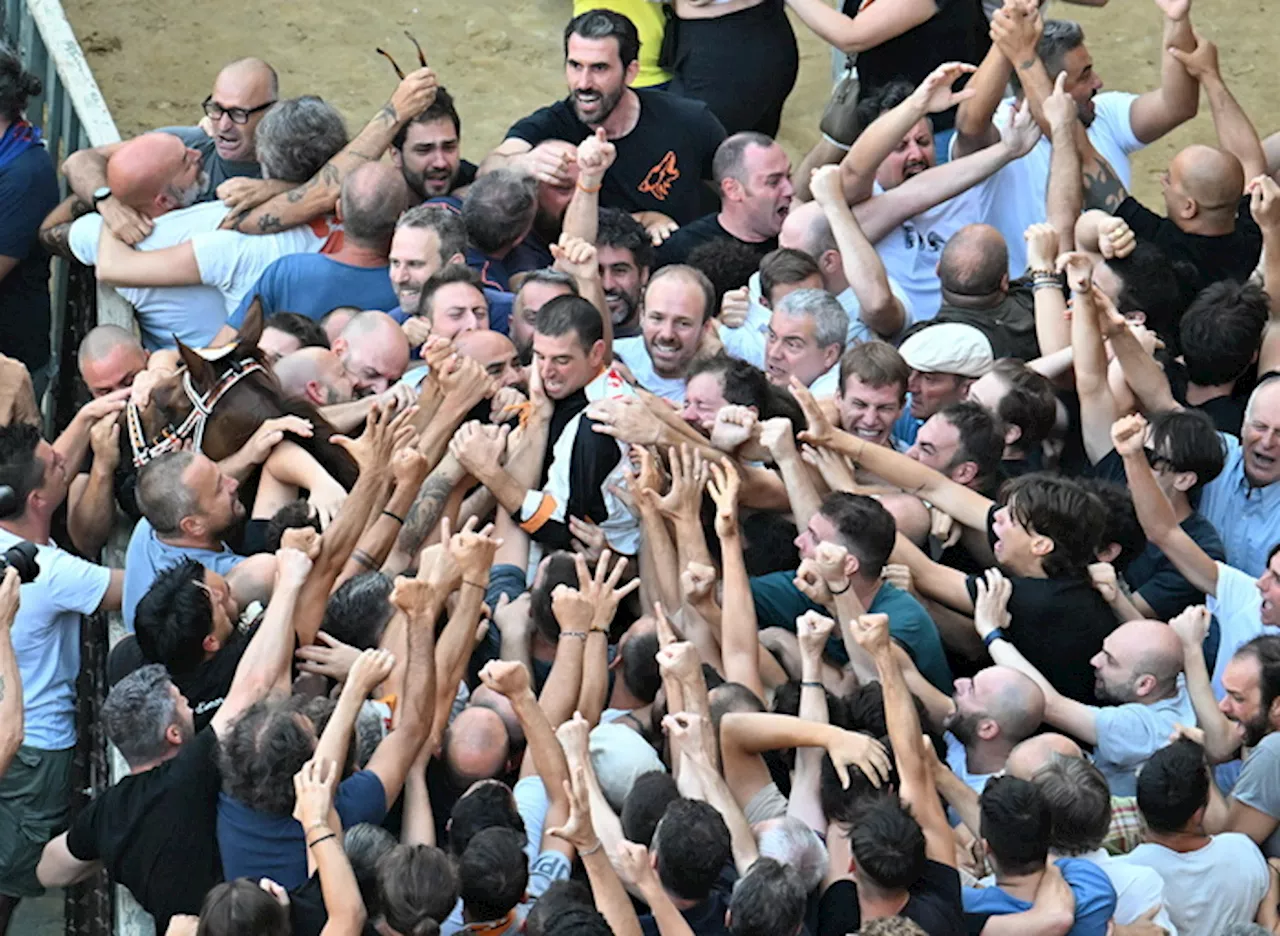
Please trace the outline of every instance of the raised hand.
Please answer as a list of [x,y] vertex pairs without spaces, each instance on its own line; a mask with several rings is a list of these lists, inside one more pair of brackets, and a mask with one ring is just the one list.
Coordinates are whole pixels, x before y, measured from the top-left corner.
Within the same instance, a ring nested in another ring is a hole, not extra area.
[[591,727],[581,713],[575,710],[574,716],[556,728],[556,736],[571,767],[577,764],[585,763],[589,755],[589,736]]
[[904,592],[915,593],[914,580],[910,569],[906,564],[892,563],[886,563],[881,572],[881,578]]
[[1186,653],[1201,653],[1204,641],[1208,632],[1211,615],[1205,605],[1194,605],[1186,608],[1179,614],[1170,620],[1169,624],[1181,641]]
[[1145,418],[1140,414],[1133,414],[1119,418],[1112,424],[1111,436],[1115,450],[1122,457],[1136,456],[1143,453],[1145,445],[1147,423]]
[[562,233],[559,243],[551,245],[550,250],[555,262],[556,268],[578,280],[598,279],[599,271],[596,247],[581,238]]
[[[1189,14],[1191,4],[1191,0],[1155,0],[1156,4],[1165,14],[1169,19],[1177,21],[1185,19]],[[1197,43],[1199,44],[1201,38],[1197,35]]]
[[571,780],[562,781],[564,789],[570,805],[570,813],[564,825],[548,828],[548,833],[567,842],[580,852],[592,852],[599,847],[600,843],[593,826],[591,817],[585,768],[579,763],[570,770]]
[[797,435],[800,440],[815,446],[822,446],[834,438],[835,428],[832,424],[807,387],[797,378],[793,376],[790,383],[790,389],[794,398],[801,407],[808,427]]
[[459,409],[468,411],[482,399],[491,398],[497,391],[497,382],[486,373],[482,365],[473,358],[454,355],[445,362],[436,376],[439,384],[448,399],[455,401]]
[[701,669],[700,657],[692,644],[686,641],[678,641],[661,648],[656,656],[660,671],[664,675],[685,682],[696,679]]
[[317,643],[300,647],[295,650],[298,671],[324,676],[339,682],[347,682],[351,670],[361,651],[334,638],[320,630],[317,634]]
[[600,526],[585,519],[569,516],[568,521],[569,530],[573,537],[572,546],[574,552],[581,554],[589,561],[598,561],[607,547],[607,539],[603,530]]
[[119,417],[114,413],[102,417],[95,422],[90,430],[90,442],[95,464],[104,471],[111,473],[118,466],[120,458],[119,438],[120,432]]
[[356,693],[358,698],[363,699],[390,676],[395,664],[395,657],[390,651],[382,649],[367,649],[362,652],[352,664],[345,687]]
[[796,619],[796,629],[798,642],[802,654],[815,661],[819,660],[825,651],[828,639],[835,626],[835,620],[810,609]]
[[492,660],[483,667],[479,674],[482,683],[492,690],[512,700],[523,694],[532,692],[529,674],[523,663],[514,661]]
[[719,464],[711,463],[709,467],[712,477],[707,483],[706,488],[716,506],[715,527],[717,535],[723,539],[736,535],[738,531],[738,502],[740,490],[740,477],[736,467],[730,459],[724,458]]
[[1040,39],[1043,33],[1044,23],[1038,11],[1006,6],[993,14],[990,25],[990,36],[992,41],[1015,67],[1023,66],[1026,62],[1035,60]]
[[1007,122],[998,128],[1002,144],[1010,151],[1012,158],[1017,159],[1029,153],[1040,139],[1042,134],[1039,125],[1035,122],[1028,103],[1024,100],[1010,112]]
[[628,841],[619,843],[618,852],[613,857],[619,878],[624,884],[628,884],[642,890],[661,886],[646,846]]
[[1251,216],[1262,229],[1273,230],[1280,226],[1280,187],[1271,176],[1263,175],[1257,177],[1249,182],[1247,188],[1251,198]]
[[768,450],[775,463],[782,461],[796,454],[796,445],[794,428],[790,420],[785,417],[773,417],[759,423],[759,441],[761,446]]
[[815,560],[811,559],[803,559],[793,580],[795,587],[811,601],[834,613],[835,607],[835,600]]
[[416,579],[425,583],[442,594],[448,594],[458,588],[462,580],[462,569],[452,552],[448,549],[449,525],[447,519],[441,523],[441,542],[428,547],[421,552]]
[[[561,636],[568,634],[585,635],[590,629],[595,613],[595,609],[588,595],[582,591],[561,583],[554,589],[551,596],[551,606],[553,614],[560,627]],[[583,557],[579,556],[575,559],[581,562]]]
[[409,73],[403,78],[393,94],[389,103],[394,112],[398,123],[405,123],[427,110],[435,100],[438,87],[438,83],[435,73],[428,67],[423,67]]
[[[593,576],[586,584],[586,593],[595,610],[591,625],[592,630],[607,631],[612,623],[618,605],[623,598],[638,588],[640,584],[639,578],[633,578],[619,588],[618,584],[628,565],[626,557],[619,557],[610,571],[609,564],[612,557],[610,550],[605,549],[597,563]],[[586,562],[583,562],[579,572],[581,588],[581,577]]]
[[974,96],[976,92],[971,89],[957,91],[953,90],[954,84],[964,75],[976,72],[976,66],[959,62],[951,62],[940,65],[924,79],[912,94],[912,101],[925,113],[940,113],[949,109]]
[[848,549],[841,544],[831,541],[823,541],[818,543],[813,552],[813,561],[821,575],[833,594],[846,590],[849,584]]
[[717,572],[714,567],[690,561],[680,575],[680,581],[684,599],[692,606],[714,598],[714,589],[717,579]]
[[853,637],[860,646],[873,656],[889,652],[891,648],[889,628],[889,619],[887,614],[864,614],[858,616],[852,624],[851,629]]
[[817,469],[827,486],[834,491],[854,492],[857,487],[855,469],[847,456],[823,447],[805,445],[800,452],[801,459],[807,464]]
[[471,517],[460,531],[449,540],[449,552],[453,555],[461,570],[464,582],[473,581],[482,578],[487,582],[489,571],[492,567],[494,554],[504,541],[492,536],[494,526],[490,523],[477,531],[477,518]]
[[1136,245],[1136,236],[1127,223],[1123,219],[1112,216],[1108,216],[1098,224],[1099,249],[1103,257],[1109,259],[1126,257],[1132,252]]
[[882,745],[875,739],[859,732],[839,730],[825,746],[843,788],[848,789],[850,781],[848,766],[857,766],[877,789],[890,777],[891,763]]
[[473,477],[484,477],[495,467],[504,464],[507,440],[510,430],[509,425],[493,426],[474,420],[460,426],[449,443],[449,451]]
[[1048,223],[1041,222],[1030,225],[1023,234],[1027,245],[1027,265],[1030,270],[1054,271],[1058,253],[1059,239],[1056,229]]
[[[300,588],[310,572],[313,564],[312,559],[307,553],[297,549],[282,546],[275,554],[276,560],[275,582],[277,587],[282,587],[295,589]],[[314,534],[314,530],[309,531]]]
[[1090,564],[1087,569],[1092,586],[1108,604],[1112,604],[1118,599],[1119,593],[1116,570],[1111,563],[1099,562]]
[[708,735],[709,729],[706,721],[701,715],[685,712],[665,715],[661,723],[664,732],[673,744],[678,745],[683,752],[694,758],[705,759],[705,752],[713,750]]
[[711,433],[711,444],[720,451],[732,453],[750,440],[757,424],[757,415],[750,407],[730,404],[719,409]]
[[392,476],[397,486],[401,486],[417,490],[430,472],[430,465],[425,455],[420,452],[416,447],[406,446],[396,451],[393,455],[391,463]]
[[831,206],[846,205],[839,164],[829,164],[814,168],[811,174],[810,185],[810,192],[816,202],[825,209]]
[[335,762],[325,758],[315,758],[306,762],[293,779],[295,802],[293,817],[308,834],[315,826],[326,826],[333,802],[334,792],[340,773]]
[[586,416],[595,422],[594,431],[611,436],[621,441],[641,445],[654,445],[661,439],[663,424],[642,400],[630,397],[594,401],[586,408]]
[[683,443],[679,448],[673,447],[668,450],[668,459],[671,469],[671,489],[659,500],[659,506],[663,513],[672,519],[695,519],[699,516],[702,495],[709,475],[709,470],[700,453]]
[[1045,117],[1051,128],[1058,129],[1073,127],[1078,119],[1078,108],[1074,99],[1065,90],[1066,71],[1060,71],[1056,77],[1052,93],[1045,99],[1042,106]]
[[1056,268],[1059,273],[1065,273],[1072,293],[1076,295],[1091,295],[1093,265],[1093,261],[1087,254],[1072,251],[1061,255],[1056,260]]
[[984,638],[993,631],[1006,629],[1011,622],[1011,616],[1006,608],[1012,592],[1012,584],[999,569],[991,568],[985,571],[984,576],[977,579],[976,588],[974,623],[978,634]]
[[392,452],[403,445],[413,435],[413,428],[409,421],[417,412],[416,406],[393,416],[389,407],[376,406],[371,409],[364,431],[358,439],[354,440],[338,435],[332,436],[330,441],[341,446],[356,462],[362,474],[368,471],[381,470],[390,464]]
[[617,154],[615,144],[609,141],[603,127],[597,127],[594,135],[589,136],[580,143],[577,150],[577,160],[581,181],[585,179],[592,185],[598,184],[615,160]]
[[660,602],[654,602],[654,616],[656,624],[656,630],[660,648],[667,648],[681,639],[668,619]]
[[552,141],[552,146],[542,142],[522,158],[523,166],[541,183],[557,188],[564,188],[575,184],[574,171],[577,157],[576,153],[566,150],[556,142]]
[[281,536],[280,545],[282,549],[295,550],[303,554],[313,562],[318,558],[322,544],[322,535],[311,526],[285,529]]
[[750,308],[750,296],[748,287],[743,287],[726,291],[722,299],[719,320],[721,326],[734,329],[741,327],[745,322],[748,316]]

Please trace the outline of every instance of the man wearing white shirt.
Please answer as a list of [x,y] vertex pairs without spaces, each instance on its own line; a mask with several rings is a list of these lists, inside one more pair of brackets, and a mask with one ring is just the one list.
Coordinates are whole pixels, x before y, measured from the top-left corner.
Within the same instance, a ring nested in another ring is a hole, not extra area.
[[[1066,71],[1065,90],[1074,98],[1090,149],[1107,162],[1127,188],[1131,180],[1129,154],[1148,145],[1197,114],[1200,87],[1168,50],[1172,47],[1190,53],[1196,45],[1189,18],[1190,0],[1155,0],[1165,14],[1160,87],[1140,95],[1121,92],[1099,93],[1103,87],[1084,42],[1084,31],[1074,22],[1050,20],[1042,24],[1038,12],[1028,15],[1012,4],[996,12],[992,22],[993,46],[965,89],[976,92],[959,106],[951,152],[954,159],[992,142],[1001,117],[1015,105],[1015,99],[1001,99],[1014,72],[1026,94],[1039,103],[1050,93],[1055,76]],[[1051,143],[1046,137],[1026,156],[1005,167],[997,176],[998,192],[992,220],[1009,245],[1009,275],[1019,277],[1027,265],[1023,233],[1030,224],[1044,221]],[[1090,152],[1083,160],[1087,172],[1092,161]]]
[[698,351],[703,334],[713,326],[710,317],[715,307],[715,290],[705,274],[690,266],[676,264],[661,268],[652,275],[644,291],[640,336],[614,340],[614,356],[625,365],[640,386],[661,397],[683,404],[688,371]]
[[793,376],[809,388],[816,398],[830,398],[839,395],[839,362],[843,352],[848,328],[848,315],[838,300],[828,292],[814,289],[801,289],[788,294],[774,309],[768,328],[765,359],[766,376],[775,386],[787,388]]

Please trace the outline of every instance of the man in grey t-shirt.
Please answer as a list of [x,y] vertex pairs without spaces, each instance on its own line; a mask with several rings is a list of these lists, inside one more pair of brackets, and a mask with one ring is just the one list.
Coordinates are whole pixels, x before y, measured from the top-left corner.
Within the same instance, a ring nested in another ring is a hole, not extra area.
[[[208,181],[197,197],[198,202],[214,200],[217,186],[228,179],[236,177],[261,178],[255,145],[256,128],[267,110],[278,98],[278,78],[273,68],[261,59],[247,58],[227,64],[218,74],[211,93],[203,103],[205,118],[198,126],[164,127],[161,131],[179,137],[185,145],[199,152]],[[64,163],[63,171],[73,192],[86,202],[93,204],[113,233],[128,244],[137,243],[150,232],[151,225],[148,219],[111,195],[107,180],[107,164],[121,143],[73,152]]]

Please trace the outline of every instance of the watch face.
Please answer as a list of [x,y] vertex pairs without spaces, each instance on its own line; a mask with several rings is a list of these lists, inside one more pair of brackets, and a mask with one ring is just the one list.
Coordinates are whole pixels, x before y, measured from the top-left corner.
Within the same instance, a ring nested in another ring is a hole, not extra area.
[[93,201],[96,203],[107,198],[111,197],[112,193],[110,187],[103,187],[96,189],[93,193]]

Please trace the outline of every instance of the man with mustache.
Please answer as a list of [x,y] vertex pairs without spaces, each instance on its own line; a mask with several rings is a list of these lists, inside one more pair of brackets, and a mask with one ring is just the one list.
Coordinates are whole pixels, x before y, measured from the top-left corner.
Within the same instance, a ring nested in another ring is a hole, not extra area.
[[771,137],[751,130],[729,136],[717,149],[713,162],[713,175],[722,200],[720,212],[706,215],[678,229],[657,251],[659,265],[685,263],[693,247],[719,239],[735,240],[748,246],[762,257],[778,246],[777,237],[791,204],[794,193],[791,177],[791,165],[786,153]]
[[671,265],[658,270],[650,280],[644,294],[644,310],[641,317],[642,336],[621,339],[614,342],[614,353],[628,368],[641,386],[661,397],[683,404],[689,368],[695,357],[715,305],[714,287],[701,271],[687,265]]
[[453,193],[474,181],[478,167],[460,156],[460,119],[451,95],[441,86],[432,105],[398,131],[390,147],[392,163],[400,169],[411,192],[421,201]]
[[601,280],[613,325],[614,339],[639,336],[640,332],[640,315],[642,294],[654,265],[655,252],[649,235],[638,221],[624,211],[613,208],[600,208],[596,242]]
[[724,128],[704,103],[661,92],[628,87],[638,73],[639,38],[632,20],[613,11],[596,9],[574,18],[565,30],[565,74],[570,96],[519,121],[509,129],[506,139],[481,163],[481,174],[507,165],[533,174],[540,183],[558,188],[571,183],[575,155],[543,144],[559,139],[577,145],[601,128],[617,150],[617,158],[601,182],[600,204],[632,211],[659,212],[684,225],[706,213],[704,180],[712,178],[713,155],[725,136]]

